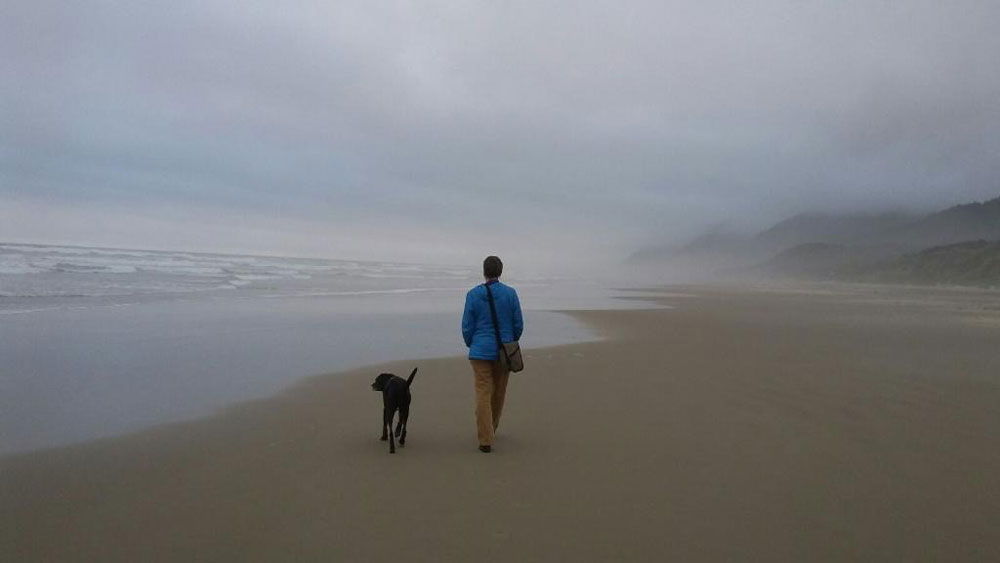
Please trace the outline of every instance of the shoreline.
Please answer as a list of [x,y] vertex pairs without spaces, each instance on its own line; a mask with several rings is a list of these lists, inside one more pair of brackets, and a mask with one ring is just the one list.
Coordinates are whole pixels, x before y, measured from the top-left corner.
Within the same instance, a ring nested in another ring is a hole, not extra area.
[[[272,402],[279,401],[287,394],[296,395],[302,391],[298,388],[313,385],[332,385],[329,380],[343,378],[358,378],[370,375],[372,379],[379,373],[394,370],[404,374],[418,363],[452,363],[469,361],[465,355],[414,357],[366,364],[337,370],[294,377],[284,386],[267,395],[237,400],[217,407],[210,412],[197,416],[178,420],[166,421],[118,434],[33,449],[0,453],[0,463],[7,459],[72,449],[82,449],[107,443],[136,440],[145,440],[144,434],[168,434],[183,427],[208,423],[216,419],[225,417],[231,412],[261,406],[265,408]],[[530,312],[559,315],[572,318],[592,334],[586,337],[579,336],[572,342],[523,349],[526,358],[549,351],[555,351],[565,347],[601,342],[608,337],[599,335],[599,328],[579,318],[580,314],[610,311],[636,311],[653,309],[633,308],[623,309],[538,310]],[[631,300],[648,301],[649,297],[622,297]]]
[[[177,423],[129,436],[0,458],[4,505],[0,554],[5,559],[109,560],[200,559],[391,561],[403,553],[415,561],[456,560],[726,560],[988,560],[1000,557],[993,526],[1000,516],[1000,492],[992,484],[1000,470],[999,384],[991,344],[1000,333],[1000,311],[991,303],[938,294],[918,300],[889,288],[868,296],[779,293],[686,287],[697,296],[669,301],[674,309],[569,312],[596,327],[603,340],[526,351],[526,372],[514,374],[494,454],[476,452],[471,377],[463,356],[391,363],[307,378],[275,396],[230,407],[208,419]],[[382,405],[368,385],[379,369],[403,373],[418,363],[408,445],[393,457],[377,437]]]
[[[75,311],[70,315],[32,318],[25,316],[0,328],[0,354],[11,369],[4,377],[6,391],[0,399],[0,456],[89,442],[96,439],[120,436],[163,424],[206,418],[225,408],[249,400],[267,399],[302,379],[400,359],[425,359],[457,354],[464,350],[454,314],[427,312],[345,314],[311,298],[260,301],[242,300],[232,307],[223,302],[144,305],[128,311],[115,308]],[[595,339],[592,329],[568,315],[540,310],[529,312],[535,330],[526,341],[529,347]]]

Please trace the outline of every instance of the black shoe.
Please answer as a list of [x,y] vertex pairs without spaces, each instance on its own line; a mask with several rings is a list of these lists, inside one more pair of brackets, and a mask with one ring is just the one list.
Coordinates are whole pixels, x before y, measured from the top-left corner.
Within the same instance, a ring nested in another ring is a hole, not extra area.
[[478,450],[484,453],[489,453],[493,450],[492,449],[490,445],[480,445]]

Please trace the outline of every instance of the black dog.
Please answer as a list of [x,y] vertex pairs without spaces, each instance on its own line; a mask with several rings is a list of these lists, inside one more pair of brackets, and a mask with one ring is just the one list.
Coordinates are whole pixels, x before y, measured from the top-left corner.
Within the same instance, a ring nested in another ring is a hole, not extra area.
[[392,427],[393,419],[397,409],[399,413],[399,420],[395,430],[395,436],[399,437],[400,446],[404,446],[406,437],[406,427],[411,400],[411,396],[409,388],[418,369],[414,369],[406,380],[389,373],[383,373],[376,377],[372,385],[373,391],[382,391],[384,408],[381,440],[390,440],[390,453],[395,453],[395,442],[393,438]]

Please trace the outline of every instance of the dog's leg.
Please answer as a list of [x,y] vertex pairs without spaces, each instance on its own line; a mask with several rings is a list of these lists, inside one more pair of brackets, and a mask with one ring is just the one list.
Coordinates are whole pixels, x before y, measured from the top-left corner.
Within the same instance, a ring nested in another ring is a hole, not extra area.
[[400,407],[400,416],[399,425],[397,428],[397,433],[400,437],[399,442],[400,446],[404,446],[406,438],[406,431],[408,416],[409,406],[408,405]]
[[395,442],[394,435],[392,432],[392,424],[395,413],[394,409],[388,412],[387,418],[385,422],[385,427],[388,431],[388,437],[390,444],[390,453],[395,453]]
[[382,427],[382,431],[380,439],[381,441],[385,441],[388,439],[386,426],[386,422],[388,414],[388,407],[383,407]]

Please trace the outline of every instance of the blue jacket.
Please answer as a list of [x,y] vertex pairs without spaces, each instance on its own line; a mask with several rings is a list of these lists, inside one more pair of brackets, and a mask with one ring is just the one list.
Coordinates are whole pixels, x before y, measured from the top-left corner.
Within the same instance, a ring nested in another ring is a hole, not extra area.
[[[494,360],[498,359],[498,348],[485,283],[470,289],[467,294],[462,324],[462,331],[465,342],[469,349],[469,359]],[[500,335],[503,342],[519,340],[523,330],[523,318],[517,293],[514,289],[498,281],[490,281],[490,287],[495,303],[497,316],[500,327]]]

